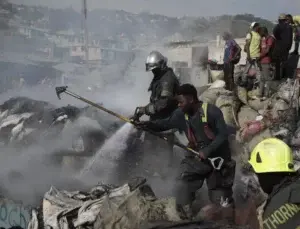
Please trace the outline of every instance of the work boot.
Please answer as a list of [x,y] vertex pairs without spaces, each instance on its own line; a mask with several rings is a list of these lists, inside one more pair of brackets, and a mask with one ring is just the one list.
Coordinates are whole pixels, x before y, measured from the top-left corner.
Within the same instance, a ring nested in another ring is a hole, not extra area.
[[193,216],[192,207],[189,203],[188,205],[183,206],[183,209],[188,219],[192,219]]

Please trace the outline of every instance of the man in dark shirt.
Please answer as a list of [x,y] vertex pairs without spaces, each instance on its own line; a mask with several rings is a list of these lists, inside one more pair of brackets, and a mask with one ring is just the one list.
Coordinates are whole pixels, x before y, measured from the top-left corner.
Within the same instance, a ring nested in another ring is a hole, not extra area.
[[197,91],[193,85],[189,84],[183,84],[179,89],[177,98],[179,107],[169,118],[160,120],[141,122],[137,124],[142,127],[146,127],[155,131],[162,131],[170,129],[177,129],[185,133],[189,141],[189,147],[200,153],[197,155],[190,153],[186,155],[182,162],[183,170],[181,174],[181,178],[178,182],[178,192],[176,198],[178,203],[183,205],[187,204],[191,204],[195,197],[195,192],[202,187],[203,181],[206,180],[209,192],[209,197],[211,202],[217,204],[233,204],[232,193],[232,189],[235,173],[235,161],[231,160],[231,155],[228,138],[227,126],[222,113],[220,109],[214,105],[205,103],[198,100]]
[[223,38],[225,42],[224,55],[223,61],[224,63],[224,69],[223,67],[224,74],[224,78],[226,85],[226,89],[232,91],[233,91],[234,87],[234,65],[238,63],[241,56],[241,49],[240,47],[232,37],[230,33],[226,32],[223,34]]
[[269,98],[269,95],[270,83],[272,79],[271,70],[272,57],[272,53],[274,48],[275,41],[274,37],[269,35],[268,30],[266,27],[261,27],[260,30],[260,34],[262,38],[261,43],[261,47],[260,60],[262,71],[259,87],[260,98]]
[[292,16],[291,14],[287,14],[286,16],[289,24],[293,27],[294,33],[294,42],[295,42],[293,54],[298,55],[299,55],[298,48],[299,50],[300,36],[300,15],[298,15]]
[[293,40],[293,29],[291,25],[289,24],[285,14],[281,14],[278,20],[278,24],[274,27],[273,32],[273,34],[276,40],[276,44],[274,48],[273,55],[273,59],[275,63],[276,71],[275,77],[278,81],[279,80],[286,77],[287,59],[288,61],[289,52],[292,46]]

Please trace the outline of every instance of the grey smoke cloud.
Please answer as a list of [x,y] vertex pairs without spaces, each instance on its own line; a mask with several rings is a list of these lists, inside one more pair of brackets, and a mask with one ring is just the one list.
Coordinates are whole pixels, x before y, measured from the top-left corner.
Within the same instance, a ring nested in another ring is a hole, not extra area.
[[[100,8],[117,9],[121,9],[126,11],[138,13],[139,12],[144,11],[172,16],[181,16],[185,15],[194,16],[215,16],[225,14],[248,13],[271,19],[275,19],[281,13],[299,14],[300,10],[300,0],[294,0],[285,1],[281,0],[263,0],[265,1],[257,0],[204,0],[108,0],[88,0],[88,5],[89,9]],[[63,0],[65,1],[57,0],[11,0],[14,2],[25,4],[36,4],[50,6],[48,7],[62,8],[71,6],[79,10],[81,6],[81,0]]]

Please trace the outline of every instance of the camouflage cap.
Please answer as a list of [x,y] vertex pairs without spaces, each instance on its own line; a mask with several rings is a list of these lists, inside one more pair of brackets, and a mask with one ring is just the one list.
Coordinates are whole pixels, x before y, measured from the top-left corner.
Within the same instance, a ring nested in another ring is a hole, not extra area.
[[282,20],[286,19],[286,14],[282,13],[281,13],[278,18],[280,20]]
[[250,29],[252,29],[257,26],[259,26],[259,23],[255,22],[252,22],[250,26]]

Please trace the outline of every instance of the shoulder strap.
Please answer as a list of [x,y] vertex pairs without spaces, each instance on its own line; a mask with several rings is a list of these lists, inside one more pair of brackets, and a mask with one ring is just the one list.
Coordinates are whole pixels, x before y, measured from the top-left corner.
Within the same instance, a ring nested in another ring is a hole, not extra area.
[[[202,105],[203,115],[201,118],[202,119],[202,123],[207,123],[207,109],[208,103],[204,103],[203,101]],[[185,114],[185,120],[188,121],[189,119],[189,118],[188,114]]]
[[203,123],[207,123],[207,107],[208,103],[203,102],[202,104],[202,108],[203,112],[202,121]]
[[[215,135],[209,126],[207,121],[207,111],[208,103],[203,102],[202,104],[203,116],[202,115],[201,120],[204,125],[204,129],[205,135],[206,135],[208,139],[213,140],[215,139]],[[189,133],[192,129],[189,122],[189,117],[186,113],[185,115],[185,119],[188,127]],[[193,141],[192,137],[188,136],[188,138],[191,138],[190,142],[193,142],[192,139]],[[187,134],[190,135],[190,134],[191,133]]]

